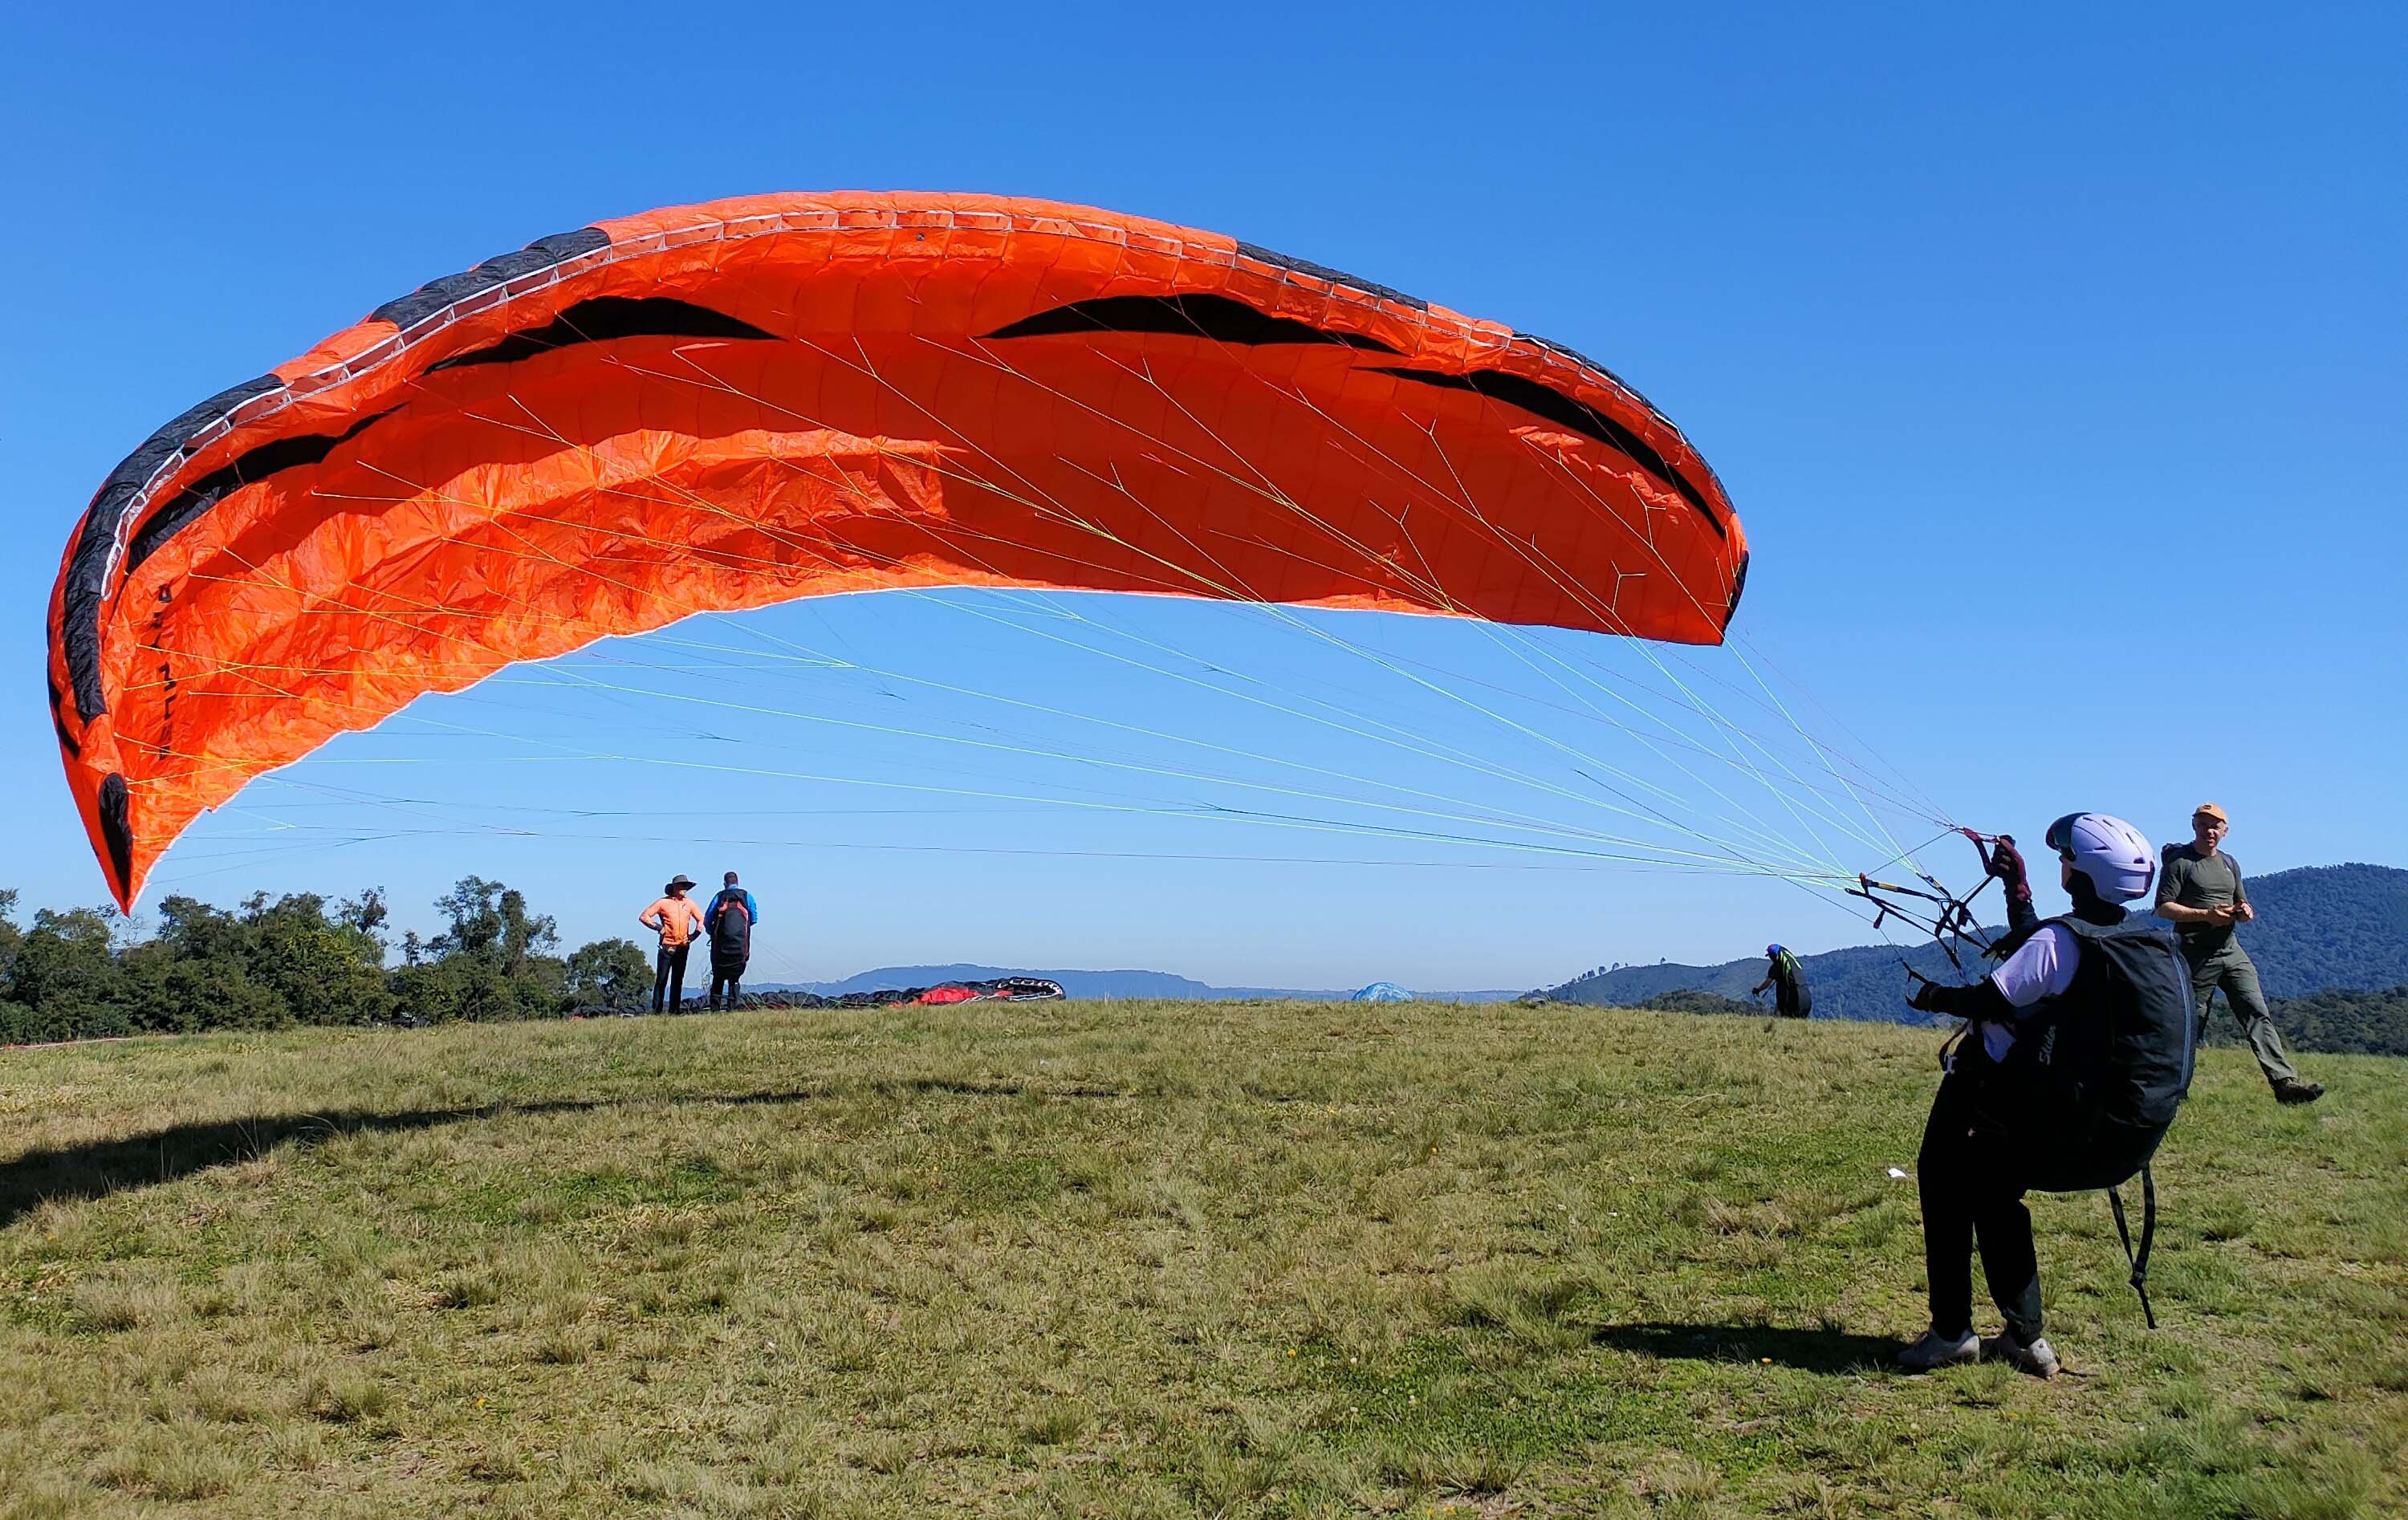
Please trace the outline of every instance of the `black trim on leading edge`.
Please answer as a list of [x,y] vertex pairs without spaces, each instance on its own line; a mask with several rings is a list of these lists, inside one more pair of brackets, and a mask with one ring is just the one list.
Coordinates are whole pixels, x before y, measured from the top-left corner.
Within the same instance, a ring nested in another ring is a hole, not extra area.
[[1717,534],[1727,538],[1727,529],[1701,492],[1670,466],[1655,447],[1623,423],[1596,409],[1528,378],[1489,368],[1460,375],[1389,366],[1377,372],[1437,387],[1471,391],[1517,407],[1616,449],[1677,492],[1701,513]]
[[1234,298],[1210,292],[1177,294],[1109,296],[1078,301],[1026,317],[983,336],[987,339],[1117,332],[1167,334],[1243,345],[1332,344],[1392,354],[1401,351],[1370,337],[1328,331],[1301,321],[1270,315]]
[[590,226],[540,238],[518,251],[490,259],[468,270],[432,281],[408,294],[380,305],[370,313],[370,320],[386,321],[403,329],[470,294],[609,245],[609,234]]
[[486,347],[455,355],[429,366],[427,373],[458,367],[511,363],[565,347],[635,337],[653,336],[738,339],[775,339],[775,335],[709,308],[670,297],[598,296],[562,308],[545,326],[516,332]]
[[[107,590],[109,553],[128,503],[164,462],[183,452],[194,430],[247,400],[283,388],[285,382],[272,373],[223,391],[193,407],[154,432],[113,470],[92,499],[64,577],[60,637],[80,722],[87,723],[108,711],[99,667],[99,610]],[[609,234],[591,226],[538,239],[522,250],[488,260],[471,269],[425,284],[408,294],[378,307],[369,316],[404,328],[471,294],[609,245]]]
[[271,373],[225,390],[193,407],[154,432],[110,473],[92,499],[64,576],[60,636],[80,723],[88,723],[108,711],[99,671],[98,610],[106,594],[109,553],[129,502],[164,463],[181,453],[194,430],[252,398],[284,388],[284,382]]
[[116,883],[121,886],[130,882],[132,841],[128,815],[128,787],[122,773],[111,772],[104,780],[98,793],[98,815],[104,840],[116,871]]
[[[769,339],[775,336],[707,308],[666,297],[598,297],[566,307],[544,327],[513,334],[494,343],[429,366],[429,373],[450,367],[511,362],[565,346],[634,336],[665,336]],[[137,530],[129,548],[127,569],[136,568],[167,540],[231,492],[286,469],[322,462],[332,451],[397,408],[364,417],[339,435],[307,435],[261,445],[195,480],[148,517]]]
[[1241,255],[1333,283],[1340,284],[1420,310],[1427,310],[1429,302],[1325,265],[1283,254],[1242,240],[1238,242],[1237,249]]
[[308,435],[277,440],[248,451],[228,465],[201,477],[144,519],[129,544],[127,572],[138,567],[179,531],[208,510],[227,494],[287,469],[322,462],[333,450],[397,409],[390,409],[363,418],[339,435]]
[[55,683],[46,679],[46,688],[56,734],[63,748],[70,757],[80,757],[80,744],[67,730],[62,708],[63,695]]
[[1611,380],[1619,388],[1639,401],[1659,419],[1663,418],[1662,410],[1616,372],[1579,351],[1534,333],[1516,330],[1513,336],[1518,339],[1529,342],[1572,360],[1582,366]]

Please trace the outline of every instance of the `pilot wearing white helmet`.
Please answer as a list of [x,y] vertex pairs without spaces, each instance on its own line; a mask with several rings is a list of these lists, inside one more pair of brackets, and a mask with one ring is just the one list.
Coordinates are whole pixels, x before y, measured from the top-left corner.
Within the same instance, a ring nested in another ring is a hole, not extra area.
[[[2187,981],[2172,936],[2146,920],[2127,924],[2127,904],[2149,895],[2157,853],[2139,829],[2111,814],[2079,813],[2060,818],[2046,831],[2072,911],[2012,934],[2000,946],[2008,955],[1997,971],[1965,987],[1924,982],[1910,1000],[1915,1008],[1969,1020],[1934,1101],[1917,1166],[1932,1327],[1899,1358],[1917,1371],[1985,1358],[2003,1360],[2041,1377],[2055,1375],[2059,1358],[2044,1338],[2038,1266],[2025,1191],[2109,1188],[2145,1167],[2189,1082],[2190,1046]],[[1982,1341],[1972,1327],[1971,1261],[1977,1240],[1987,1284],[2006,1323],[2001,1335]]]

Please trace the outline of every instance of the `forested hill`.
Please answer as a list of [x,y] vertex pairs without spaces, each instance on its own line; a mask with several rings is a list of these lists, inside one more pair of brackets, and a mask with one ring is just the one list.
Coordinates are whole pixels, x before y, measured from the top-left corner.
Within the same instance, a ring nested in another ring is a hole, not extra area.
[[2297,868],[2246,881],[2246,888],[2259,919],[2240,927],[2240,938],[2257,965],[2271,997],[2302,997],[2330,989],[2369,990],[2408,984],[2408,870],[2372,865],[2348,865]]
[[[2370,864],[2290,869],[2247,880],[2247,890],[2259,917],[2239,931],[2271,997],[2300,1000],[2334,989],[2372,991],[2408,984],[2408,870]],[[1897,948],[1876,944],[1802,957],[1818,1015],[1922,1023],[1902,1002],[1907,980]],[[1765,972],[1761,954],[1713,966],[1631,966],[1593,972],[1549,990],[1552,997],[1571,1001],[1628,1007],[1674,990],[1692,989],[1742,999]],[[1918,970],[1936,979],[1952,976],[1945,955],[1927,941],[1905,951],[1905,959]]]

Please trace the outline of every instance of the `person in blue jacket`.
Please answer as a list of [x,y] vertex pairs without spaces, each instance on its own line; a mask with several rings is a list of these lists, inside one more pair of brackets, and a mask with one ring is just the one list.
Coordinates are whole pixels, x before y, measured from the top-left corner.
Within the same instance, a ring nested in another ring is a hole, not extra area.
[[702,916],[710,949],[711,977],[708,1006],[713,1010],[735,1007],[740,995],[740,982],[749,961],[752,927],[758,923],[758,905],[752,894],[739,885],[737,871],[724,872],[724,885]]

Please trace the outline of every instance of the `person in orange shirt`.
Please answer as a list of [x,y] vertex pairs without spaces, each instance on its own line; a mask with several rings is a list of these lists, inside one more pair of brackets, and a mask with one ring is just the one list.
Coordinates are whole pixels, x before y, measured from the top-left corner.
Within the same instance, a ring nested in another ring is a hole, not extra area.
[[701,913],[683,894],[696,884],[681,873],[665,885],[664,896],[646,908],[638,916],[639,925],[657,931],[659,938],[652,1011],[658,1013],[667,1007],[681,1005],[683,977],[693,939],[705,929]]

